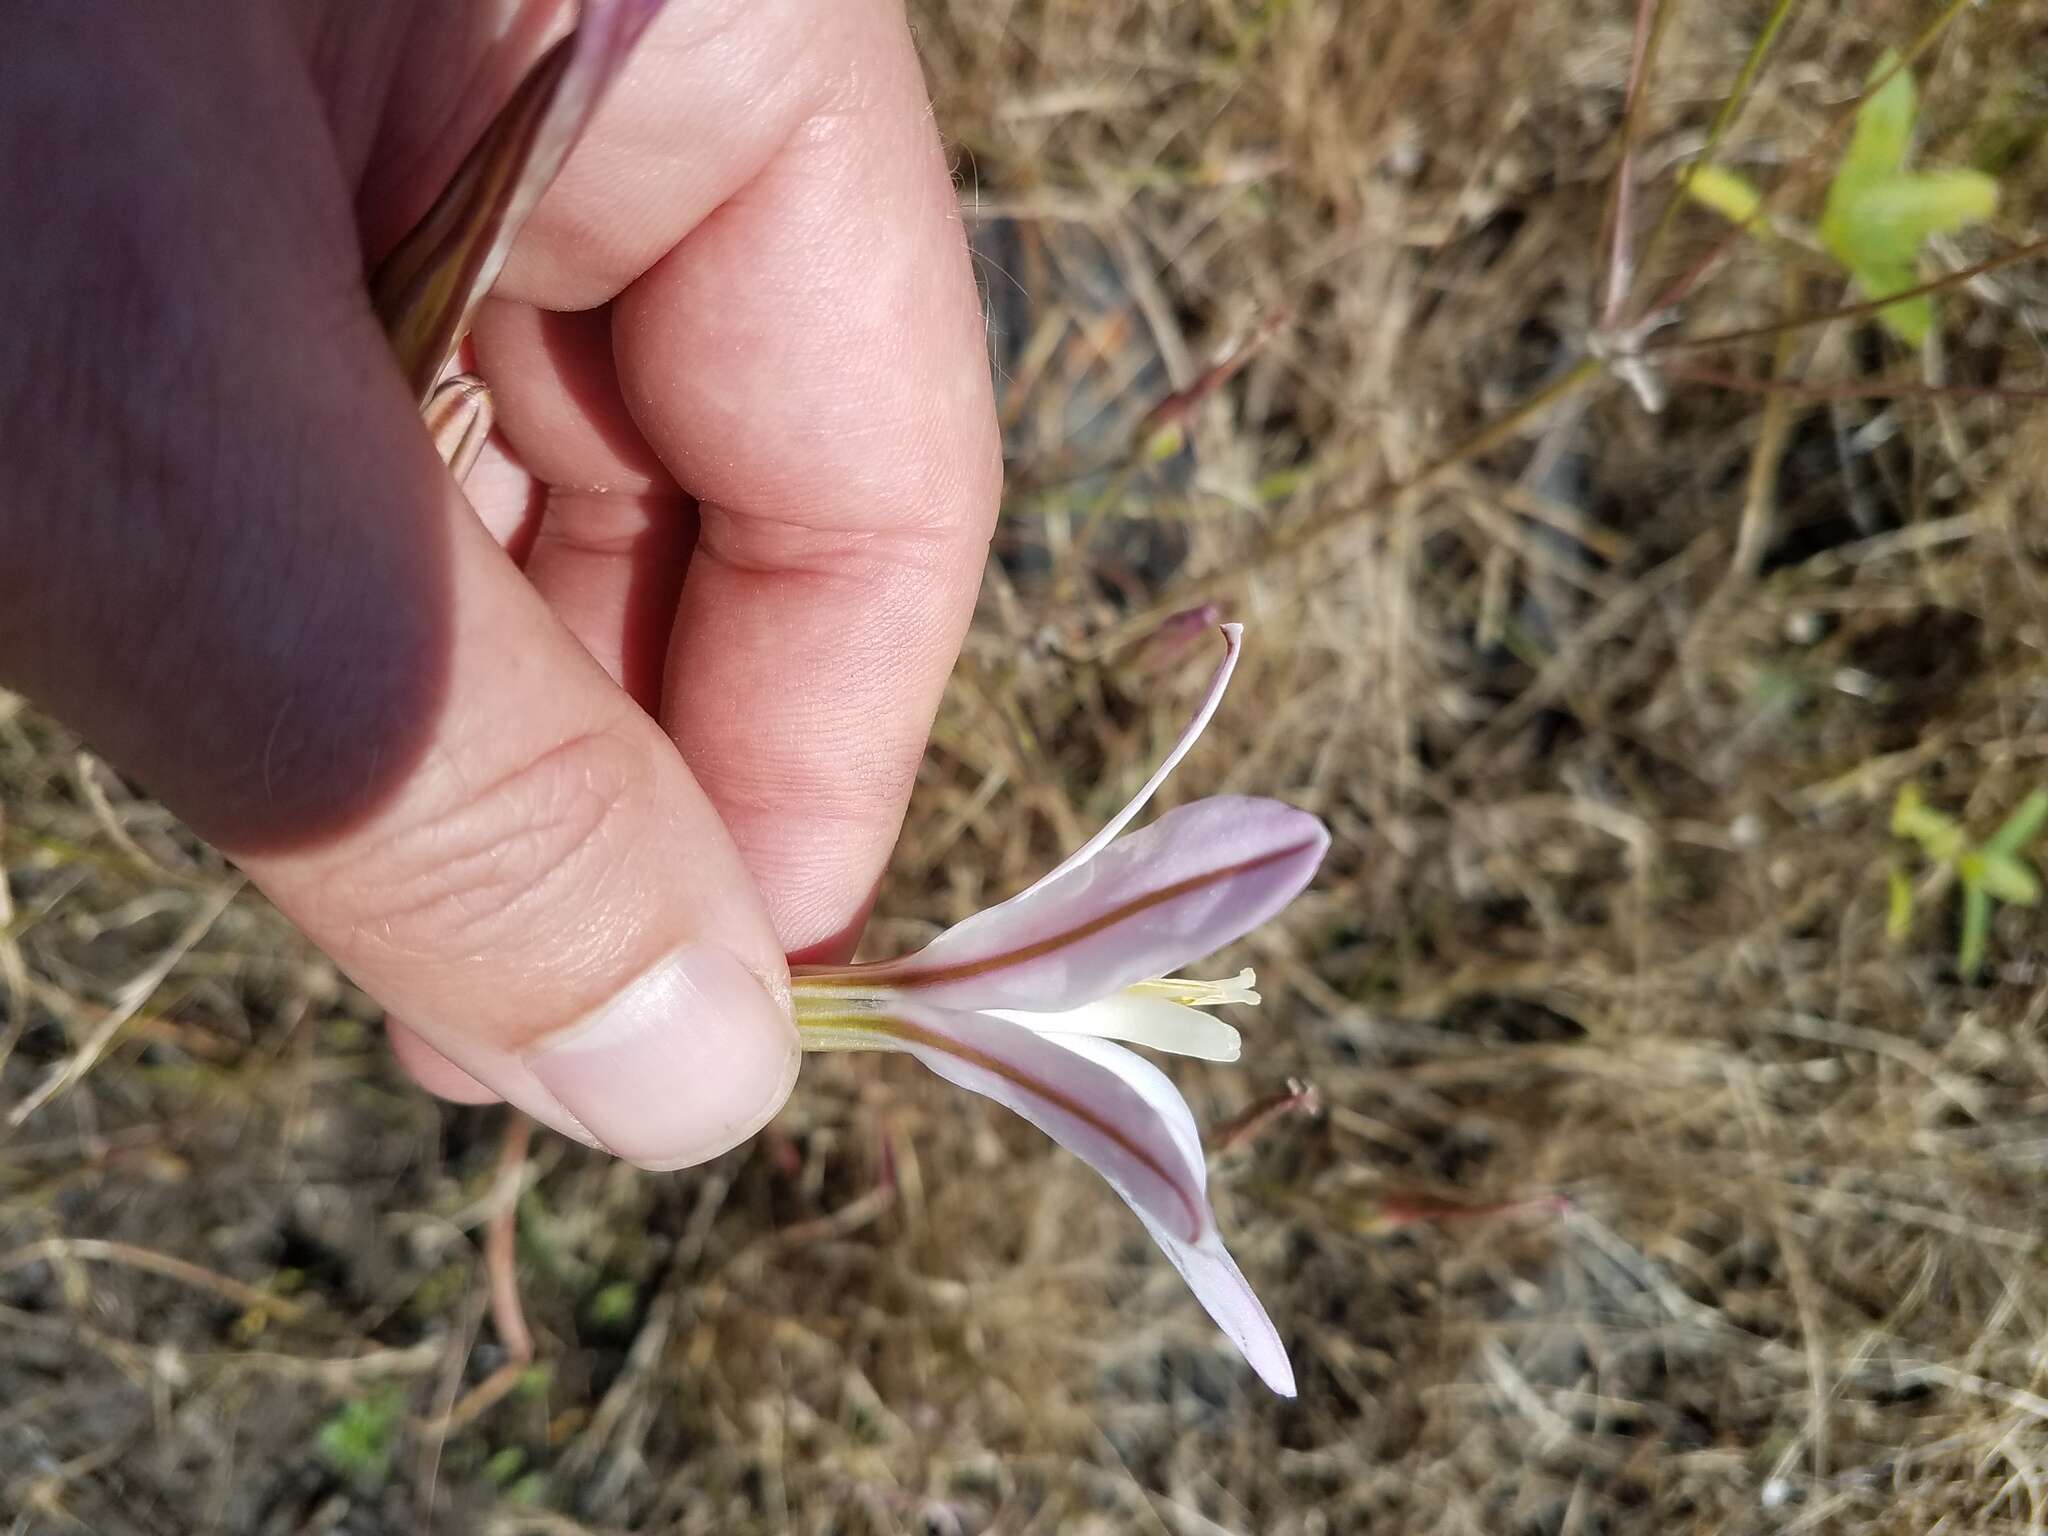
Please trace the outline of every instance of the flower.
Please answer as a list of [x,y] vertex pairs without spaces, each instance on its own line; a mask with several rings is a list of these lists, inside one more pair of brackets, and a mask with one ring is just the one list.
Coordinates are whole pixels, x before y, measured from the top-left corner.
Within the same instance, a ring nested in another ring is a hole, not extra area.
[[1119,837],[1212,719],[1240,653],[1241,625],[1221,625],[1227,650],[1195,719],[1133,800],[1095,837],[1027,891],[957,924],[910,957],[858,966],[798,968],[792,977],[799,1029],[808,1050],[871,1049],[907,1052],[943,1078],[1011,1108],[1093,1166],[1130,1205],[1215,1321],[1272,1390],[1291,1397],[1295,1381],[1277,1331],[1221,1241],[1206,1191],[1206,1159],[1192,1113],[1165,1073],[1116,1041],[1218,1061],[1238,1058],[1238,1033],[1203,1009],[1258,1000],[1249,969],[1227,982],[1198,981],[1167,974],[1237,939],[1281,910],[1311,879],[1329,842],[1317,818],[1274,800],[1232,796],[1205,798],[1169,811],[1138,832]]
[[489,406],[476,382],[443,379],[477,309],[504,265],[516,235],[553,180],[633,47],[666,0],[581,0],[576,27],[529,70],[426,215],[379,264],[370,282],[371,297],[403,371],[425,410],[440,387],[461,391],[442,406],[460,420],[450,433],[435,428],[445,458],[454,463],[454,442],[479,442],[489,429],[470,413]]

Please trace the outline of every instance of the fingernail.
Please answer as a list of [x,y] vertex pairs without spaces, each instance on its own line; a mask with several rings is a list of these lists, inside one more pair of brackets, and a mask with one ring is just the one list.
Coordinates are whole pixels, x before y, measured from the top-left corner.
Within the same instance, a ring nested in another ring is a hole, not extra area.
[[543,1044],[527,1061],[535,1078],[614,1155],[649,1169],[671,1169],[695,1164],[724,1152],[753,1134],[781,1107],[795,1079],[800,1047],[790,1014],[738,958],[722,949],[698,945],[666,957],[588,1018]]

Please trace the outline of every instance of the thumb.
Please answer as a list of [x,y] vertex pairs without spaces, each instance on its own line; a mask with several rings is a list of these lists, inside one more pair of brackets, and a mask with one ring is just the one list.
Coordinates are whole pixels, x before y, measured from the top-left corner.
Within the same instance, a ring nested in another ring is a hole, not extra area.
[[564,630],[456,496],[425,512],[442,520],[446,622],[432,667],[434,697],[391,734],[413,757],[346,826],[303,844],[247,848],[240,860],[259,884],[371,994],[468,1075],[539,1119],[647,1167],[675,1167],[719,1153],[756,1130],[787,1097],[799,1059],[782,956],[763,904],[726,831],[670,741]]
[[[646,1166],[676,1166],[715,1154],[758,1128],[787,1095],[798,1060],[784,962],[761,900],[729,836],[666,735],[588,658],[477,522],[431,446],[362,287],[349,187],[282,42],[289,34],[234,12],[179,15],[111,57],[91,32],[50,15],[35,48],[34,100],[0,120],[0,223],[38,230],[37,241],[0,243],[0,282],[19,318],[0,338],[0,547],[0,677],[81,729],[233,857],[361,986],[473,1077],[540,1120]],[[39,150],[50,142],[73,146],[63,166]]]

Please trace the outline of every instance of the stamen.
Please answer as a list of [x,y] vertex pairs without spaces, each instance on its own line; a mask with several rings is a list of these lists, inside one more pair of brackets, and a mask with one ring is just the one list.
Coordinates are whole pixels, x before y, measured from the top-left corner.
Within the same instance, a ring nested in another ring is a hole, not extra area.
[[1190,1007],[1219,1007],[1230,1004],[1257,1005],[1263,1000],[1255,988],[1256,978],[1253,970],[1247,966],[1231,978],[1215,980],[1170,976],[1132,984],[1127,991],[1164,998]]

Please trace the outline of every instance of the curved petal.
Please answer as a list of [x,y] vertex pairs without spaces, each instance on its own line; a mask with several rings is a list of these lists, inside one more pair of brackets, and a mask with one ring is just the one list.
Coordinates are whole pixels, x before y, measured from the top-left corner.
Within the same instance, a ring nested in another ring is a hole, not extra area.
[[891,1045],[909,1052],[940,1077],[1009,1107],[1089,1163],[1131,1207],[1214,1321],[1272,1390],[1292,1397],[1296,1385],[1278,1332],[1216,1233],[1206,1194],[1206,1159],[1193,1115],[1172,1082],[1156,1066],[1120,1046],[1088,1037],[1044,1037],[1000,1018],[909,1005],[885,1023]]
[[519,230],[581,134],[603,92],[664,0],[582,0],[576,30],[533,66],[430,210],[379,266],[370,283],[373,301],[407,378],[424,405],[500,269]]
[[1215,1232],[1196,1244],[1184,1243],[1140,1210],[1140,1219],[1217,1326],[1229,1338],[1263,1381],[1274,1392],[1289,1399],[1296,1395],[1296,1381],[1280,1335],[1246,1279]]
[[[1093,1167],[1133,1209],[1181,1243],[1199,1244],[1213,1227],[1206,1196],[1206,1164],[1190,1113],[1161,1073],[1131,1053],[1093,1041],[1055,1043],[1022,1026],[993,1016],[897,1004],[885,1024],[893,1043],[949,1082],[1009,1107]],[[1165,1084],[1170,1104],[1144,1074]],[[1101,1051],[1115,1051],[1115,1058],[1097,1059]]]
[[[1134,1204],[1134,1208],[1150,1234],[1183,1277],[1202,1306],[1271,1390],[1284,1396],[1295,1396],[1295,1378],[1276,1327],[1214,1230],[1212,1215],[1209,1230],[1195,1242],[1186,1241]],[[1057,1044],[1113,1072],[1145,1099],[1189,1155],[1206,1171],[1199,1132],[1185,1100],[1164,1073],[1153,1064],[1120,1047],[1097,1040],[1065,1036]]]
[[1079,866],[954,926],[913,957],[878,969],[877,977],[938,1006],[1056,1012],[1080,1007],[1135,982],[1166,974],[1231,942],[1280,911],[1311,879],[1329,843],[1328,833],[1315,817],[1274,800],[1219,795],[1178,807]]
[[1219,706],[1241,653],[1243,626],[1234,622],[1218,626],[1227,647],[1193,719],[1139,791],[1102,829],[1022,895],[1054,881],[1096,857],[1139,814],[1173,770],[1202,735]]
[[1090,1037],[1126,1042],[1166,1053],[1225,1063],[1238,1061],[1243,1046],[1237,1029],[1208,1013],[1165,997],[1127,989],[1069,1011],[1044,1013],[997,1009],[987,1011],[1045,1035]]

